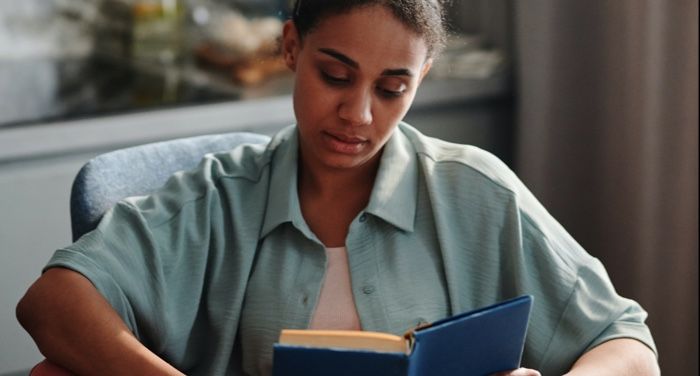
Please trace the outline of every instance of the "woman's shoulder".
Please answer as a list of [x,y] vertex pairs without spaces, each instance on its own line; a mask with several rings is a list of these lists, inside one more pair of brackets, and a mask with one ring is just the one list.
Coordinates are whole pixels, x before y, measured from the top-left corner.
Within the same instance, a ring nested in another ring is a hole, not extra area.
[[410,125],[403,123],[399,126],[401,131],[408,139],[421,159],[442,171],[453,173],[475,174],[480,175],[496,184],[512,190],[520,186],[521,182],[510,168],[500,159],[490,152],[472,145],[454,143],[425,135]]
[[206,155],[203,162],[208,168],[216,171],[215,178],[239,178],[251,181],[258,181],[264,172],[274,160],[273,156],[281,148],[285,148],[294,132],[294,126],[290,126],[282,130],[276,134],[266,143],[252,143],[242,144],[231,150]]

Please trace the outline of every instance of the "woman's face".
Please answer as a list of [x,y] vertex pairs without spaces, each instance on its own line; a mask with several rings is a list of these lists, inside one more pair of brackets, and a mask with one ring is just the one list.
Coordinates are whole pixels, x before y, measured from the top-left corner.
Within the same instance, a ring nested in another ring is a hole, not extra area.
[[332,16],[324,20],[300,41],[293,23],[289,22],[285,25],[283,40],[284,57],[287,64],[296,74],[294,93],[294,108],[300,135],[300,146],[303,163],[310,168],[346,169],[361,166],[371,161],[378,161],[380,151],[410,107],[420,82],[429,69],[430,62],[427,58],[427,47],[423,39],[406,27],[383,6],[359,7],[347,14]]

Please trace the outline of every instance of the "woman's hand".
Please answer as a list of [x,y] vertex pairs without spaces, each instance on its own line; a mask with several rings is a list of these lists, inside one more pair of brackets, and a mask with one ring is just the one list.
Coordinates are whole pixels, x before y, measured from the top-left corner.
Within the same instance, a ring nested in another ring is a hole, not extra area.
[[35,366],[30,372],[30,376],[75,376],[74,374],[65,369],[54,364],[47,360],[44,360]]
[[493,376],[541,376],[540,372],[539,372],[535,370],[524,368],[519,368],[514,370],[501,372],[490,375]]

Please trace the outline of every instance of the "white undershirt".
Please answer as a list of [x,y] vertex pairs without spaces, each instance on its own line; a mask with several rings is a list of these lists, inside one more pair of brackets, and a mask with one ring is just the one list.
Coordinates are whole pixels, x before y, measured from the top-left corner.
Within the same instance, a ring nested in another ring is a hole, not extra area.
[[310,329],[362,330],[353,296],[346,247],[336,247],[334,248],[326,248],[327,265],[321,292],[310,325]]

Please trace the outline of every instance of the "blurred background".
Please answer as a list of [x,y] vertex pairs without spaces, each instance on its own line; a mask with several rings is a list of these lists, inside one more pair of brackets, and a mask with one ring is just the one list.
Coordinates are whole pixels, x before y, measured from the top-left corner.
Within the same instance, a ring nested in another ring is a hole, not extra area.
[[[698,6],[697,0],[560,1],[556,0],[453,0],[449,15],[453,30],[446,50],[424,83],[406,120],[427,134],[456,142],[477,145],[496,154],[513,168],[549,210],[590,253],[602,260],[620,293],[639,301],[650,313],[648,321],[657,342],[663,375],[698,374]],[[30,338],[15,321],[14,307],[55,249],[70,242],[68,203],[71,182],[81,165],[93,156],[113,149],[155,141],[211,133],[246,131],[271,134],[294,121],[290,99],[292,81],[277,56],[276,42],[289,11],[288,0],[0,0],[0,375],[21,375],[42,358]]]

